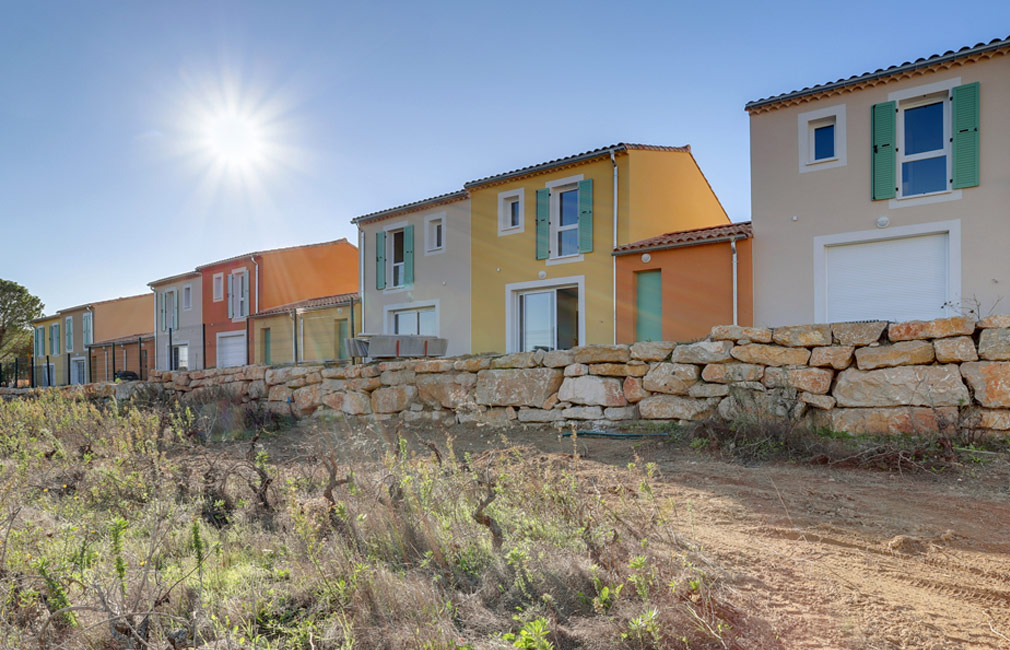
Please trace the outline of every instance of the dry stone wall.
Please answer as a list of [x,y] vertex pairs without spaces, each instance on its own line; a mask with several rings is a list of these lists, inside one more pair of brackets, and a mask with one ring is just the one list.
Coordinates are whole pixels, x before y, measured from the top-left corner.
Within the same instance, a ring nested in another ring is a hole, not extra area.
[[[247,367],[199,371],[154,373],[147,388],[186,400],[223,394],[234,401],[256,403],[274,412],[302,417],[327,413],[383,419],[398,417],[408,421],[475,422],[504,426],[513,423],[551,423],[559,426],[606,427],[630,420],[695,421],[712,417],[727,419],[768,416],[808,420],[812,425],[856,433],[923,433],[959,427],[1001,431],[1010,431],[1010,316],[994,316],[978,321],[961,317],[902,323],[868,322],[793,326],[776,328],[717,326],[705,340],[689,343],[653,342],[447,359],[401,360],[342,366]],[[82,394],[128,397],[134,384],[71,388]]]

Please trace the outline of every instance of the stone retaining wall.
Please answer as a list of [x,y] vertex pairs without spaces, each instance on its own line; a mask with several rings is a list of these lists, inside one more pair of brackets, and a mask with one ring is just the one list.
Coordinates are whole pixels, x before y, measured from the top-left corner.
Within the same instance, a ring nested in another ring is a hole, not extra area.
[[[302,417],[322,413],[441,422],[534,423],[604,427],[629,420],[693,421],[715,416],[730,420],[764,413],[808,421],[838,431],[884,433],[919,433],[959,426],[1002,431],[1010,430],[1010,316],[994,316],[978,321],[961,317],[905,323],[870,322],[767,328],[716,326],[706,340],[692,343],[654,342],[448,359],[401,360],[346,366],[245,367],[199,371],[152,373],[149,387],[186,400],[221,392],[238,402],[255,402],[273,411]],[[131,384],[105,387],[67,387],[83,394],[130,396]]]

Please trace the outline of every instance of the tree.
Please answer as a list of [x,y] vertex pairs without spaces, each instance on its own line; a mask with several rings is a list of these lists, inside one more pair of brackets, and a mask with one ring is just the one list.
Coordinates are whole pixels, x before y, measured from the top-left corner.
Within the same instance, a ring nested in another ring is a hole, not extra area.
[[16,282],[0,278],[0,361],[31,353],[31,321],[43,314],[44,305],[39,298],[29,293],[27,289]]

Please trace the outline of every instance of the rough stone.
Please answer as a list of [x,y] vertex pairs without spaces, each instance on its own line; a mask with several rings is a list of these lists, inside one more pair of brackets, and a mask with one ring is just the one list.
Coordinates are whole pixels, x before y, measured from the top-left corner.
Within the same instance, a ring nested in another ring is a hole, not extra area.
[[768,366],[799,365],[806,365],[811,353],[807,348],[788,347],[760,344],[748,344],[731,348],[731,356],[740,361]]
[[258,380],[250,381],[247,387],[247,394],[250,399],[257,400],[263,398],[267,393],[266,382],[262,380]]
[[573,353],[569,350],[550,350],[545,353],[543,358],[542,365],[545,367],[554,368],[567,366],[573,363]]
[[543,350],[534,350],[536,351],[521,352],[504,355],[491,360],[491,368],[500,369],[525,368],[530,368],[538,366],[543,359],[545,354]]
[[382,383],[379,377],[359,377],[345,380],[345,384],[348,389],[359,391],[370,391],[380,387]]
[[720,384],[698,383],[693,385],[689,388],[688,395],[695,398],[703,398],[722,397],[729,394],[730,390],[729,386],[725,384]]
[[553,393],[540,407],[545,410],[549,410],[559,403],[559,398],[557,393]]
[[624,406],[628,403],[624,396],[621,381],[615,378],[591,376],[565,378],[558,392],[559,400],[577,404],[607,406]]
[[968,423],[971,427],[1003,431],[1010,430],[1010,411],[1003,409],[979,409],[972,414]]
[[321,375],[323,379],[343,379],[347,377],[347,370],[348,366],[336,366],[334,367],[326,367],[321,370]]
[[625,364],[617,363],[609,363],[593,364],[588,366],[589,374],[596,375],[618,377],[642,377],[646,375],[649,370],[649,366],[643,362],[638,361]]
[[286,402],[292,396],[293,391],[285,385],[281,384],[272,386],[269,388],[267,397],[268,401],[282,402],[281,401]]
[[458,371],[474,372],[490,368],[491,359],[487,357],[473,357],[471,358],[459,359],[454,362],[454,369]]
[[925,321],[911,321],[891,324],[888,329],[888,337],[893,342],[920,339],[935,339],[955,336],[970,335],[974,333],[976,324],[973,318],[961,316]]
[[699,364],[720,363],[730,360],[730,351],[733,347],[733,341],[701,341],[694,343],[679,345],[674,349],[671,355],[671,361],[675,363],[690,363]]
[[968,402],[969,394],[961,378],[961,373],[955,364],[930,366],[902,366],[865,371],[850,368],[839,373],[833,392],[839,406],[845,407],[942,406],[957,406]]
[[399,369],[388,369],[381,372],[380,381],[381,385],[393,386],[397,385],[412,384],[416,378],[415,370]]
[[573,406],[560,411],[564,419],[587,420],[599,419],[603,417],[603,408],[600,406]]
[[541,423],[555,422],[563,419],[563,411],[559,410],[525,409],[519,409],[518,414],[518,422]]
[[956,425],[958,412],[956,407],[925,408],[921,407],[898,407],[896,408],[836,408],[823,414],[828,418],[828,427],[834,431],[847,432],[855,434],[921,434],[952,430]]
[[627,377],[623,383],[623,388],[626,400],[630,403],[636,403],[648,396],[648,392],[644,388],[642,379],[633,377]]
[[643,380],[643,387],[646,391],[680,395],[687,395],[690,387],[698,381],[700,371],[696,365],[663,362],[653,364]]
[[[975,344],[972,338],[967,336],[961,337],[953,337],[934,340],[933,345],[935,352],[936,361],[940,363],[959,363],[969,361],[977,361],[979,357],[976,351]],[[985,337],[985,330],[981,335]]]
[[265,374],[265,380],[267,384],[271,386],[286,383],[291,380],[308,374],[310,368],[298,366],[288,366],[284,367],[269,368]]
[[371,413],[371,400],[368,394],[356,392],[351,392],[343,393],[343,399],[339,410],[351,415],[359,415]]
[[832,344],[832,332],[830,324],[811,324],[807,325],[777,327],[773,331],[773,340],[775,344],[791,347],[805,347],[828,346]]
[[705,365],[700,376],[708,382],[725,384],[742,381],[760,381],[765,373],[765,366],[735,362],[728,363],[713,364]]
[[301,376],[293,378],[287,382],[287,385],[292,388],[298,388],[312,384],[320,383],[322,380],[321,371],[317,368],[308,368],[308,372]]
[[267,366],[259,365],[253,365],[249,366],[246,366],[241,374],[242,381],[257,381],[264,380],[267,369]]
[[637,342],[631,345],[630,350],[631,358],[644,361],[663,361],[667,359],[676,346],[676,342],[662,341],[650,341],[648,342]]
[[819,394],[815,394],[807,392],[801,392],[799,395],[799,399],[803,402],[815,408],[822,410],[829,410],[833,409],[836,403],[836,399],[828,395]]
[[978,355],[981,359],[995,361],[1001,361],[1010,360],[1010,329],[1002,328],[991,328],[989,329],[983,329],[979,337],[978,350]]
[[830,370],[821,368],[795,367],[778,368],[768,368],[764,377],[764,385],[770,388],[791,388],[815,394],[826,394],[830,389],[834,373]]
[[770,343],[772,340],[772,330],[768,328],[725,325],[719,325],[712,328],[710,338],[714,340],[729,340],[733,341],[746,340],[757,343]]
[[583,376],[588,374],[589,366],[585,364],[578,363],[567,366],[564,370],[564,376],[568,377]]
[[428,374],[423,374],[417,377],[416,384],[418,397],[421,402],[430,406],[438,406],[449,409],[459,409],[471,401],[468,388],[455,382],[454,377],[448,375]]
[[572,349],[573,359],[575,363],[593,364],[598,363],[622,363],[630,360],[630,349],[628,345],[595,345],[593,346],[580,346]]
[[414,367],[414,372],[419,374],[424,373],[442,373],[450,371],[454,369],[454,361],[447,359],[425,359],[417,361]]
[[653,395],[642,400],[638,405],[639,411],[643,419],[662,419],[699,420],[710,416],[718,403],[719,399],[698,399],[674,395]]
[[884,321],[836,323],[831,325],[834,341],[844,346],[865,346],[878,341],[887,325]]
[[855,351],[856,367],[861,370],[871,370],[879,368],[907,365],[917,365],[930,364],[935,360],[932,342],[919,340],[909,340],[886,345],[859,348]]
[[380,373],[391,371],[398,371],[406,369],[407,366],[405,361],[400,360],[396,361],[382,361],[377,364],[377,368]]
[[460,385],[465,386],[469,388],[475,386],[477,379],[477,373],[460,372],[455,375],[454,381]]
[[293,405],[297,414],[302,416],[309,415],[314,412],[322,402],[323,393],[320,384],[312,384],[297,389],[292,393]]
[[1010,315],[1002,314],[993,314],[982,319],[977,323],[977,327],[981,329],[998,328],[1010,328]]
[[631,405],[633,406],[617,407],[609,407],[604,410],[604,418],[608,420],[632,420],[638,418],[638,407]]
[[993,408],[1010,408],[1010,362],[979,361],[962,363],[960,367],[960,372],[971,387],[976,401],[984,407]]
[[480,404],[492,406],[526,406],[539,407],[552,394],[558,391],[564,378],[561,370],[545,368],[532,368],[512,370],[484,370],[479,372],[474,392],[476,401]]
[[371,403],[372,411],[376,413],[396,413],[407,409],[412,401],[417,398],[418,392],[417,387],[410,385],[397,385],[379,388],[371,393]]
[[[359,365],[357,377],[361,378],[380,377],[380,370],[374,365]],[[351,378],[352,376],[349,372],[348,377]]]
[[833,346],[831,347],[817,347],[812,349],[810,358],[808,364],[815,367],[830,367],[838,370],[842,370],[846,368],[851,364],[855,348],[852,346]]
[[766,420],[770,418],[790,418],[798,416],[797,405],[802,403],[798,401],[797,390],[790,388],[780,388],[768,390],[762,385],[758,384],[759,390],[745,390],[739,384],[731,387],[730,394],[719,402],[717,412],[720,417],[727,421],[737,421],[743,419],[750,421]]

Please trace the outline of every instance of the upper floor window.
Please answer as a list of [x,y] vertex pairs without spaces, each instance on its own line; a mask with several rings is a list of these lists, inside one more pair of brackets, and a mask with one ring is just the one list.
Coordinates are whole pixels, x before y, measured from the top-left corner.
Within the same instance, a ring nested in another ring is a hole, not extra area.
[[801,173],[846,165],[846,140],[845,105],[838,105],[805,112],[798,115],[799,169]]
[[213,294],[213,301],[217,302],[224,299],[224,273],[217,273],[212,276]]
[[41,357],[45,356],[45,326],[40,326],[35,328],[34,346],[35,357]]
[[425,253],[430,254],[439,253],[445,251],[445,214],[439,214],[430,216],[425,218]]
[[82,315],[82,333],[83,343],[86,347],[93,343],[93,315],[90,311]]
[[65,330],[65,348],[66,352],[73,352],[73,339],[74,335],[73,330],[73,321],[72,317],[66,317],[64,326]]
[[593,183],[591,179],[584,180],[579,176],[548,183],[548,187],[537,191],[537,259],[579,259],[580,253],[591,252],[593,248]]
[[60,355],[60,327],[59,323],[55,323],[50,326],[50,349],[52,355]]
[[897,150],[901,184],[901,197],[945,191],[949,189],[950,176],[948,167],[950,138],[947,93],[942,95],[901,103],[898,112],[899,136]]
[[[413,284],[414,278],[414,226],[405,224],[401,226],[395,224],[385,230],[376,233],[375,239],[376,263],[376,288],[381,290],[402,288]],[[440,237],[444,238],[444,229]]]
[[392,286],[397,288],[405,285],[405,234],[403,229],[391,232],[391,272]]
[[517,189],[499,193],[498,198],[498,235],[506,235],[524,232],[524,188]]
[[174,289],[162,292],[160,304],[161,330],[165,331],[178,328],[178,294],[177,290]]
[[234,271],[228,275],[227,281],[228,287],[228,314],[229,318],[237,319],[248,316],[249,312],[249,275],[247,269],[242,269]]
[[185,284],[182,289],[183,305],[183,309],[189,311],[192,307],[192,286],[189,284]]
[[815,161],[821,161],[835,158],[835,125],[832,118],[830,121],[822,124],[813,126],[813,136],[812,141],[813,151],[812,159]]

